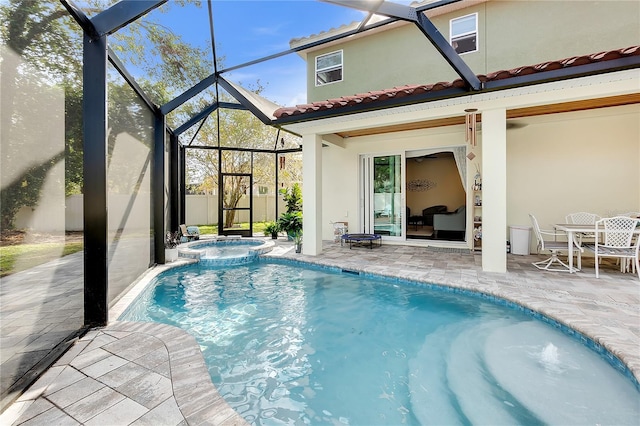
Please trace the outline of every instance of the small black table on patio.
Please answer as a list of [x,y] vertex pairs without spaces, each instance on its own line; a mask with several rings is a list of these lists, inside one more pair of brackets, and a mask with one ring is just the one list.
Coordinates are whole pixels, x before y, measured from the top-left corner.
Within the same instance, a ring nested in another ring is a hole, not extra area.
[[369,244],[369,248],[372,249],[374,245],[375,240],[379,243],[374,246],[381,246],[381,235],[377,234],[364,234],[346,234],[342,235],[341,240],[341,246],[345,242],[349,242],[349,248],[351,249],[353,244],[363,246],[367,243]]

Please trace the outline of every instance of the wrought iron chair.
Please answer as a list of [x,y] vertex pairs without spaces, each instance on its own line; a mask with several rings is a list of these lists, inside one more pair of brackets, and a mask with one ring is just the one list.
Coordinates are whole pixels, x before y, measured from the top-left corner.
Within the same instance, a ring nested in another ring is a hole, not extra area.
[[[632,211],[630,212],[622,213],[614,216],[622,216],[640,219],[640,212]],[[623,272],[624,270],[628,265],[624,264],[623,264],[622,267]],[[628,259],[626,263],[631,263],[631,260]],[[637,234],[634,238],[640,238]],[[635,270],[635,266],[634,264],[634,268]]]
[[566,216],[567,223],[576,224],[595,224],[596,221],[602,218],[598,215],[593,213],[583,212],[578,212],[576,213],[571,213]]
[[[569,266],[558,257],[559,252],[568,252],[568,241],[558,241],[558,237],[567,237],[566,233],[562,232],[561,233],[549,230],[541,230],[537,220],[534,215],[529,214],[538,243],[537,245],[538,253],[542,251],[549,251],[551,255],[549,258],[542,261],[531,263],[538,269],[550,271],[570,271]],[[581,253],[583,250],[574,239],[573,243],[577,248],[575,251],[578,258],[578,270],[581,266]],[[565,267],[561,269],[553,268],[556,263]],[[552,236],[554,240],[545,240],[543,236]]]
[[[579,212],[566,215],[566,222],[570,224],[576,224],[595,225],[596,221],[602,218],[598,215],[593,213],[583,212]],[[595,239],[596,235],[593,233],[578,233],[577,236],[577,242],[581,247],[583,243],[583,239],[588,239],[590,243]]]
[[595,264],[596,278],[599,278],[599,259],[603,257],[611,257],[620,259],[624,271],[628,260],[633,261],[633,268],[637,273],[640,280],[640,263],[639,258],[640,242],[640,238],[637,238],[634,244],[634,233],[638,224],[638,219],[624,216],[615,216],[617,217],[605,218],[597,221],[595,225],[595,232],[600,232],[604,233],[603,242],[599,242],[599,238],[596,238],[594,244],[585,244],[584,247],[595,253]]

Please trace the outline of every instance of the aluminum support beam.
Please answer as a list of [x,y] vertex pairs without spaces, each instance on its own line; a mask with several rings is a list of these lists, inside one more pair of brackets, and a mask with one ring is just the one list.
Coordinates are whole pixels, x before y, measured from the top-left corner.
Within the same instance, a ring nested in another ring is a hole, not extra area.
[[[186,222],[186,148],[177,143],[177,138],[175,142],[171,144],[174,145],[179,149],[179,170],[172,169],[172,172],[175,171],[176,181],[176,185],[179,186],[179,190],[176,194],[176,200],[180,200],[177,204],[179,205],[179,214],[176,218],[174,223],[174,217],[170,218],[172,226],[177,229],[179,225]],[[180,178],[178,183],[177,179],[178,175]]]
[[461,1],[463,0],[443,0],[435,2],[426,4],[419,6],[415,8],[417,12],[423,12],[425,11],[434,9],[445,6],[449,4],[456,3]]
[[217,79],[216,74],[212,74],[195,85],[188,89],[180,95],[160,107],[160,111],[165,115],[177,108],[185,102],[198,94],[210,86],[216,83]]
[[[361,32],[374,29],[388,24],[394,22],[400,18],[390,18],[374,23],[368,23],[369,16],[361,22],[357,29],[349,31],[317,41],[312,42],[265,57],[254,60],[229,67],[219,71],[220,74],[260,63],[283,56],[315,47],[327,44],[331,42],[352,36]],[[441,1],[415,8],[417,12],[434,9],[452,3],[458,2],[463,0],[441,0]],[[342,6],[350,7],[350,3],[341,3]]]
[[168,184],[169,193],[168,202],[169,219],[167,224],[170,230],[174,231],[178,229],[180,223],[184,223],[184,221],[180,221],[180,206],[184,204],[181,200],[180,183],[185,181],[185,174],[184,164],[181,157],[180,147],[177,135],[171,135],[169,143],[169,158],[168,171],[169,175]]
[[369,0],[321,0],[321,1],[355,9],[370,12],[375,14],[412,22],[416,22],[416,12],[415,8],[395,3],[383,1],[373,2]]
[[120,74],[134,91],[143,101],[152,112],[157,116],[160,114],[159,108],[144,91],[139,85],[135,79],[126,69],[124,65],[112,49],[108,47],[108,58],[110,62],[114,67]]
[[212,113],[218,108],[218,104],[214,103],[193,116],[184,123],[174,130],[174,134],[178,136],[182,134],[182,133],[190,128],[194,125],[207,117]]
[[411,7],[389,2],[373,3],[367,0],[321,0],[326,2],[366,11],[396,19],[415,23],[420,30],[429,40],[447,62],[454,70],[465,82],[470,89],[476,91],[481,89],[481,83],[476,75],[460,57],[446,39],[424,13],[417,12],[416,8]]
[[220,85],[230,94],[244,106],[265,125],[268,125],[272,124],[273,120],[267,116],[249,100],[244,96],[232,85],[227,82],[224,78],[220,77],[218,80],[218,84]]
[[160,264],[165,264],[164,236],[165,192],[164,188],[165,178],[165,153],[166,117],[162,115],[157,115],[154,124],[154,142],[153,155],[152,178],[152,211],[154,251],[154,257],[151,263]]
[[197,123],[205,118],[219,108],[233,109],[238,110],[248,110],[245,106],[241,104],[225,102],[218,102],[220,103],[215,103],[207,107],[200,112],[193,116],[191,118],[174,130],[175,135],[180,135]]
[[91,39],[95,39],[99,38],[98,32],[90,20],[82,10],[81,8],[76,5],[73,1],[69,0],[60,0],[61,3],[69,13],[72,17],[80,26],[86,34],[88,34]]
[[100,13],[93,18],[91,20],[100,36],[111,34],[122,28],[166,2],[167,0],[122,0]]
[[416,25],[430,41],[454,70],[465,82],[470,89],[477,91],[482,88],[482,84],[476,75],[460,57],[456,51],[430,20],[424,14],[420,13],[417,16]]
[[83,101],[83,118],[84,150],[83,164],[84,184],[84,325],[90,327],[106,326],[108,320],[108,209],[107,186],[107,138],[108,134],[107,77],[107,43],[106,36],[94,39],[85,32],[84,36]]

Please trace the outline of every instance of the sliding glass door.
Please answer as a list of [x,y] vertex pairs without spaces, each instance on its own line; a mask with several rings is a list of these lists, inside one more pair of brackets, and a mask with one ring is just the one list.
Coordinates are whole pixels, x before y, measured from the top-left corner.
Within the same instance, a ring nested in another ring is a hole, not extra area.
[[392,154],[382,156],[370,155],[362,157],[361,161],[362,171],[361,176],[362,198],[362,222],[367,233],[374,233],[382,235],[390,239],[403,239],[405,234],[405,216],[404,173],[403,169],[404,159],[404,154]]

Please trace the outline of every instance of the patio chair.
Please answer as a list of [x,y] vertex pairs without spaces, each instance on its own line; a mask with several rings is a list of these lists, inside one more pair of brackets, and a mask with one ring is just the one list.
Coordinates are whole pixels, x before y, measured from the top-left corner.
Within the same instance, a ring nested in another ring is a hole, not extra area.
[[603,231],[604,235],[602,244],[597,237],[594,244],[586,244],[584,247],[595,253],[595,264],[596,278],[599,278],[599,259],[603,257],[611,257],[620,259],[623,271],[626,269],[628,260],[633,262],[633,269],[638,275],[640,280],[640,263],[639,258],[640,242],[640,238],[637,238],[634,244],[634,233],[638,224],[638,219],[624,216],[615,216],[617,217],[605,218],[597,221],[595,225],[595,232]]
[[191,226],[187,227],[184,223],[179,226],[180,230],[181,236],[181,242],[188,242],[194,240],[199,240],[200,235],[199,230],[199,228],[195,226]]
[[[559,252],[568,252],[568,241],[558,241],[558,237],[566,237],[566,233],[560,233],[549,230],[541,230],[537,220],[534,215],[530,214],[529,215],[533,225],[534,232],[538,241],[537,248],[538,254],[542,251],[550,251],[550,257],[542,261],[534,262],[531,264],[540,270],[555,271],[570,271],[569,266],[558,257]],[[577,245],[575,239],[572,243],[578,248],[575,251],[578,258],[578,270],[581,266],[581,253],[583,249]],[[552,236],[554,240],[545,240],[543,236]],[[560,269],[554,268],[555,264],[560,264],[563,268]]]
[[595,224],[596,221],[602,218],[598,215],[593,213],[583,212],[576,213],[571,213],[566,215],[566,219],[567,223],[576,224]]
[[[596,221],[602,218],[598,215],[593,213],[583,212],[579,212],[566,215],[566,222],[570,224],[576,224],[595,225]],[[578,233],[577,235],[578,243],[581,247],[584,238],[593,241],[596,237],[595,233]]]

